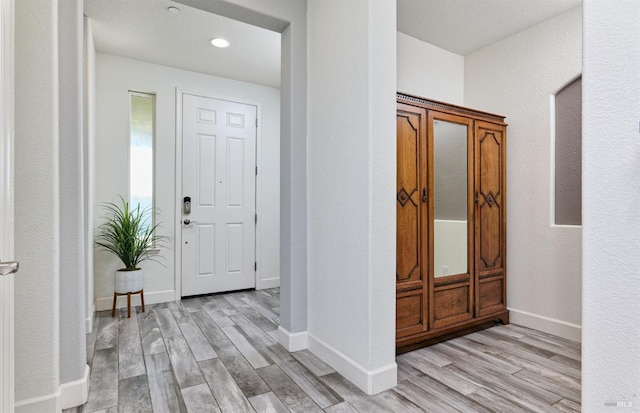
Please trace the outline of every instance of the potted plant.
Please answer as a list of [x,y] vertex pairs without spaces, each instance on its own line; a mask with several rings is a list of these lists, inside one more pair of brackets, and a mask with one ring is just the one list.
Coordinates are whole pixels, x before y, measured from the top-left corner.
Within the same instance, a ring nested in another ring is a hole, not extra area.
[[114,308],[116,294],[124,294],[137,293],[143,291],[143,273],[140,267],[140,263],[147,260],[158,261],[157,249],[164,247],[169,238],[155,233],[160,224],[153,224],[153,209],[148,207],[144,208],[139,205],[132,207],[120,196],[121,204],[107,203],[103,205],[106,210],[105,221],[97,228],[95,244],[103,250],[111,253],[118,257],[125,267],[116,270],[115,283]]

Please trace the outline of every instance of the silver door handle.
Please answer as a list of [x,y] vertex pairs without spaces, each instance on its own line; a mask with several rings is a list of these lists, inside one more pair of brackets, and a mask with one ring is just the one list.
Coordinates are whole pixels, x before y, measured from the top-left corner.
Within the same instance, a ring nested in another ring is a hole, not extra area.
[[190,225],[192,223],[197,223],[197,221],[195,221],[188,219],[184,219],[183,223],[186,225]]
[[15,261],[10,261],[6,262],[0,262],[0,276],[3,276],[17,273],[19,269],[19,262]]

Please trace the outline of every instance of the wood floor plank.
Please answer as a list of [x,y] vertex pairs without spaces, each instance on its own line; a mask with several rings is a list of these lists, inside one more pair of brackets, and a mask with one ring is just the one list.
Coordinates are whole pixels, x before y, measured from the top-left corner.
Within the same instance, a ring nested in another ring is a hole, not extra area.
[[559,346],[555,344],[549,342],[532,336],[526,336],[519,340],[519,342],[528,344],[551,352],[555,355],[563,356],[577,361],[581,361],[581,356],[580,351],[572,348],[565,347]]
[[421,413],[425,411],[403,396],[393,390],[386,390],[372,397],[377,399],[391,411],[393,412],[414,413]]
[[221,328],[223,331],[231,341],[253,367],[257,369],[268,366],[273,363],[271,360],[267,360],[263,354],[239,332],[235,326],[229,326]]
[[427,411],[442,412],[442,413],[453,412],[457,412],[459,411],[452,406],[426,392],[421,388],[411,382],[405,381],[398,384],[392,391],[393,391],[403,396],[414,403],[418,406]]
[[138,326],[137,317],[133,316],[130,318],[121,318],[119,321],[119,376],[120,380],[145,374],[146,370],[144,364],[144,357],[140,337],[140,332]]
[[580,403],[577,403],[573,401],[565,399],[562,399],[562,400],[552,406],[554,407],[562,412],[569,413],[580,413],[581,411],[581,407]]
[[467,397],[478,404],[483,406],[487,409],[496,412],[523,413],[530,413],[531,411],[511,401],[504,398],[490,390],[485,388],[482,388],[467,396]]
[[452,406],[462,412],[487,413],[491,413],[491,411],[476,403],[472,400],[469,400],[466,395],[455,390],[434,379],[427,375],[422,375],[415,378],[412,383],[421,388],[426,392]]
[[137,314],[138,323],[141,339],[141,343],[144,356],[162,352],[166,352],[166,350],[157,320],[155,311],[151,310]]
[[257,413],[289,413],[290,411],[272,391],[251,397],[249,400],[252,405]]
[[222,413],[249,412],[255,411],[240,388],[229,373],[220,359],[218,358],[203,361],[198,363],[213,394]]
[[497,352],[496,357],[502,358],[520,366],[527,370],[532,372],[544,378],[551,383],[579,392],[581,388],[580,380],[558,372],[558,366],[551,360],[545,359],[543,360],[555,369],[546,367],[540,364],[521,358],[510,353],[503,353]]
[[225,297],[227,301],[237,309],[239,314],[242,314],[250,320],[257,326],[266,332],[277,328],[278,324],[278,320],[274,321],[263,315],[255,309],[251,307],[248,303],[240,298],[240,296],[230,295]]
[[93,412],[109,408],[118,404],[118,349],[114,347],[104,349],[95,351],[92,370],[91,370],[89,382],[90,389],[100,389],[100,391],[90,392],[87,403],[84,407],[84,411],[89,412]]
[[481,386],[479,386],[464,376],[453,373],[450,371],[436,365],[427,360],[418,359],[414,359],[412,366],[413,368],[426,375],[453,389],[463,395],[467,395],[477,390]]
[[180,336],[172,336],[165,339],[167,350],[176,380],[180,388],[186,388],[206,382],[198,367],[198,365],[184,337]]
[[301,350],[290,354],[310,371],[317,376],[321,376],[334,373],[335,371],[334,369],[308,350]]
[[249,306],[275,324],[279,324],[279,315],[269,308],[265,306],[258,300],[251,296],[245,296],[241,299],[246,302]]
[[327,388],[324,385],[319,379],[310,372],[301,364],[297,360],[289,362],[278,364],[283,371],[321,408],[325,408],[341,402],[343,399],[338,396]]
[[217,354],[200,329],[191,319],[190,322],[179,324],[179,327],[184,337],[187,342],[196,361],[201,361],[217,357]]
[[118,345],[118,326],[119,316],[113,317],[109,314],[108,316],[103,314],[101,316],[100,327],[97,334],[95,350],[102,350],[115,347]]
[[450,364],[454,361],[452,359],[440,353],[433,351],[434,347],[431,346],[423,348],[417,350],[400,355],[396,357],[396,360],[405,360],[409,361],[414,360],[426,360],[435,365],[442,367],[446,365]]
[[238,314],[239,310],[231,304],[225,299],[225,295],[213,295],[208,299],[206,303],[203,304],[203,308],[205,308],[205,310],[210,307],[217,308],[221,309],[227,316],[232,315]]
[[63,411],[67,413],[84,413],[125,411],[242,413],[256,411],[349,413],[390,412],[396,413],[461,411],[478,413],[499,412],[580,412],[581,371],[580,344],[520,326],[498,326],[397,356],[398,386],[373,396],[366,395],[308,350],[290,353],[278,343],[277,318],[279,314],[278,288],[259,291],[244,291],[185,299],[180,302],[148,305],[145,314],[136,309],[134,318],[127,320],[126,309],[119,309],[114,319],[109,311],[98,313],[94,319],[95,331],[87,336],[87,359],[92,365],[88,403],[81,409]]
[[150,397],[148,379],[146,373],[136,376],[119,380],[118,399],[118,409],[120,413],[152,413],[153,411]]
[[168,308],[170,312],[174,318],[177,324],[186,323],[193,321],[190,316],[188,311],[183,307],[182,301],[173,302],[169,303]]
[[553,358],[542,356],[534,352],[528,351],[528,347],[519,346],[517,342],[498,340],[488,332],[483,331],[466,336],[473,340],[481,342],[490,347],[489,353],[509,360],[514,364],[516,360],[520,360],[520,365],[527,366],[522,363],[533,363],[544,367],[550,370],[555,371],[560,374],[574,379],[580,381],[581,375],[581,370],[553,360]]
[[495,370],[505,374],[512,374],[522,369],[521,367],[505,361],[477,349],[477,347],[472,344],[467,344],[474,342],[469,340],[463,341],[456,340],[448,341],[445,345],[464,352],[466,356],[470,358],[468,362],[478,361],[478,365],[490,367],[492,371]]
[[514,376],[522,379],[528,382],[565,398],[575,402],[580,402],[581,398],[581,393],[580,389],[574,389],[563,386],[556,381],[553,381],[548,378],[526,369],[524,369],[514,374]]
[[231,375],[246,397],[249,398],[269,391],[270,387],[265,382],[255,369],[250,365],[242,355],[238,352],[236,355],[222,354],[220,357],[228,371]]
[[171,312],[168,308],[161,308],[159,309],[154,309],[156,316],[157,322],[161,333],[164,338],[181,335],[181,333],[177,323]]
[[201,311],[203,310],[202,305],[203,300],[207,299],[203,297],[185,297],[181,299],[183,306],[189,313],[196,311]]
[[517,325],[512,324],[508,326],[510,331],[517,332],[525,336],[533,336],[548,342],[553,343],[558,346],[563,347],[572,348],[576,350],[581,351],[581,343],[571,340],[557,336],[556,336],[540,331]]
[[220,410],[210,390],[209,386],[205,383],[181,389],[182,394],[186,409],[188,413],[199,413],[203,412],[212,413],[220,413]]
[[343,402],[325,409],[323,410],[327,413],[360,413],[352,407],[347,401]]
[[269,385],[272,390],[291,412],[298,412],[303,413],[312,412],[317,413],[322,411],[314,401],[277,365],[272,365],[258,370],[259,374]]
[[389,411],[383,400],[377,399],[367,395],[351,383],[337,373],[333,373],[321,377],[321,379],[326,386],[335,392],[359,412],[363,413],[374,412],[385,412]]
[[236,325],[221,309],[213,307],[202,307],[203,309],[212,319],[219,327],[223,327],[232,325]]
[[278,343],[262,329],[257,326],[256,324],[251,321],[243,314],[238,315],[230,316],[230,318],[239,329],[243,331],[245,335],[252,339],[252,341],[259,345],[263,347],[269,346]]
[[147,374],[151,401],[154,413],[172,413],[179,412],[180,410],[177,394],[178,387],[172,372],[169,358],[166,352],[156,353],[145,356],[145,361],[147,368]]
[[205,337],[214,348],[215,350],[215,342],[220,341],[226,341],[227,339],[224,333],[214,322],[205,311],[196,311],[191,313],[190,313],[192,318],[196,324],[200,329]]
[[504,398],[533,411],[539,411],[556,412],[557,410],[551,406],[559,401],[562,398],[555,394],[539,388],[519,378],[499,373],[496,374],[480,368],[466,364],[453,364],[443,368],[454,373],[463,375],[482,387],[485,387],[499,393]]

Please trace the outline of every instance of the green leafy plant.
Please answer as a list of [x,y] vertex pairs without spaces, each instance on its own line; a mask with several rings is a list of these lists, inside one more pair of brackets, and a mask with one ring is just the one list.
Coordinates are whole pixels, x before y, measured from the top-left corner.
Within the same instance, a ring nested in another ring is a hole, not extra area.
[[121,196],[121,205],[106,202],[103,206],[106,210],[104,223],[99,226],[96,233],[96,245],[104,250],[117,256],[125,266],[124,270],[137,270],[141,262],[148,260],[157,261],[157,257],[152,253],[151,249],[164,247],[168,241],[168,237],[155,233],[160,224],[153,224],[153,209],[148,207],[142,208],[139,204],[135,207],[131,207]]

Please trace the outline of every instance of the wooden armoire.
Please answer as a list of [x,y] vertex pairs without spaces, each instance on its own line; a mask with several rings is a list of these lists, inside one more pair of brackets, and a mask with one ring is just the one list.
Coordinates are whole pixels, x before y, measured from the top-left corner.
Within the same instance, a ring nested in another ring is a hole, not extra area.
[[501,322],[507,325],[509,318],[506,303],[506,129],[504,117],[405,94],[397,93],[397,248],[396,287],[396,348],[399,353],[447,339]]

